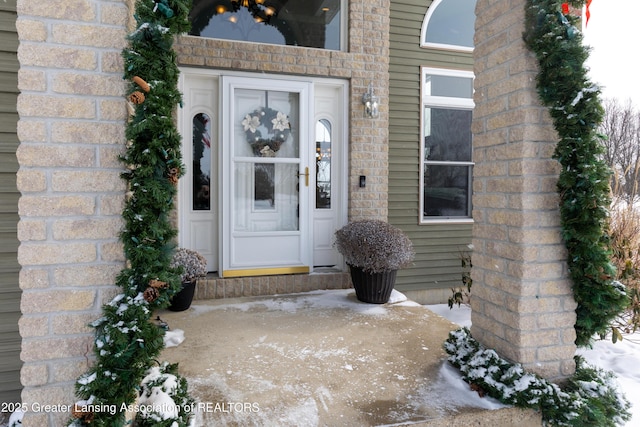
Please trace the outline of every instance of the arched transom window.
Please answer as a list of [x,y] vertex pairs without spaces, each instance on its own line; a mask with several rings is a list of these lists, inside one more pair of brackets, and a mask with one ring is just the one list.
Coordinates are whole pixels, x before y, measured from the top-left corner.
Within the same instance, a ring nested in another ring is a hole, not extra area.
[[469,52],[473,50],[474,45],[473,41],[474,33],[476,0],[434,0],[425,16],[422,27],[421,34],[421,46],[426,47]]

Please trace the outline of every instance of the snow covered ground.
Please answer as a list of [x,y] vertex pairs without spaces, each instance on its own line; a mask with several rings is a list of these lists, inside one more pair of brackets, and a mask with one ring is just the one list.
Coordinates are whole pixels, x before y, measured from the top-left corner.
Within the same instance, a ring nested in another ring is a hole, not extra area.
[[[582,355],[589,364],[614,372],[618,378],[619,389],[623,392],[632,405],[632,419],[625,425],[630,426],[640,426],[640,331],[630,337],[614,344],[610,340],[596,342],[593,349],[588,350],[580,349],[577,354]],[[471,323],[470,315],[472,310],[465,306],[449,308],[447,304],[427,305],[430,310],[460,325],[469,327]]]

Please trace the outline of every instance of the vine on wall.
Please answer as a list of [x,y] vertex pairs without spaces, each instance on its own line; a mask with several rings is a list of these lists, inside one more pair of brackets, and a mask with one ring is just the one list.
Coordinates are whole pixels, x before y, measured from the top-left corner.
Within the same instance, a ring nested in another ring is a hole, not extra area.
[[[568,251],[568,263],[575,299],[577,303],[576,342],[577,346],[588,346],[595,335],[607,334],[611,321],[628,305],[628,297],[622,284],[614,280],[615,268],[611,262],[608,238],[608,208],[610,204],[610,170],[603,158],[604,147],[597,129],[602,120],[604,112],[600,99],[600,89],[588,79],[585,63],[590,51],[583,44],[582,35],[575,25],[579,18],[568,13],[567,3],[560,0],[527,0],[525,42],[540,63],[537,84],[540,100],[547,106],[560,139],[553,156],[562,164],[557,188],[560,196],[560,211],[563,237]],[[581,9],[585,0],[571,0],[570,5]]]
[[[167,306],[171,298],[181,288],[180,271],[170,267],[177,232],[171,222],[177,180],[182,173],[180,138],[174,123],[173,112],[182,99],[177,87],[179,72],[173,47],[174,36],[189,30],[190,0],[137,0],[135,4],[136,29],[128,36],[129,46],[123,50],[124,78],[130,82],[127,92],[131,116],[126,129],[128,144],[122,159],[128,170],[121,175],[129,187],[123,212],[124,228],[120,236],[127,264],[116,280],[122,292],[103,306],[103,316],[91,324],[95,331],[95,364],[76,381],[76,393],[81,400],[75,404],[71,426],[123,426],[132,409],[139,425],[188,425],[190,399],[186,390],[186,381],[178,375],[174,365],[153,366],[164,345],[163,338],[165,331],[150,321],[153,310]],[[138,398],[148,401],[151,394],[141,384],[144,378],[146,386],[156,384],[175,401],[171,411],[148,414],[136,413],[134,403]]]

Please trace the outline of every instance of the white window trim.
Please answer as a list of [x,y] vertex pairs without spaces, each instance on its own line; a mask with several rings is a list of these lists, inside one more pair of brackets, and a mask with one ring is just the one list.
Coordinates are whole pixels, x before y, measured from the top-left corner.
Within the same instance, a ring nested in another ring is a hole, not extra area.
[[348,21],[349,21],[348,0],[341,0],[340,5],[341,10],[340,11],[340,29],[341,31],[339,52],[348,52],[348,34],[349,30]]
[[[471,166],[471,172],[475,163],[472,161],[468,162],[444,161],[425,161],[424,156],[424,108],[427,104],[431,107],[456,108],[460,109],[473,110],[475,104],[472,98],[462,98],[437,96],[425,95],[424,90],[425,74],[432,74],[453,77],[475,78],[473,71],[426,67],[422,66],[420,76],[421,103],[420,108],[420,153],[419,172],[420,176],[419,189],[419,225],[444,223],[449,224],[468,224],[473,223],[472,217],[435,217],[425,218],[423,211],[424,203],[424,172],[425,164],[431,164],[436,165],[440,164],[447,165]],[[470,212],[472,209],[472,188],[470,188],[470,208]]]
[[425,39],[428,26],[430,20],[433,14],[437,8],[444,0],[434,0],[429,7],[422,24],[420,38],[420,48],[428,48],[469,53],[473,52],[474,48],[465,46],[445,44],[441,43],[426,42]]

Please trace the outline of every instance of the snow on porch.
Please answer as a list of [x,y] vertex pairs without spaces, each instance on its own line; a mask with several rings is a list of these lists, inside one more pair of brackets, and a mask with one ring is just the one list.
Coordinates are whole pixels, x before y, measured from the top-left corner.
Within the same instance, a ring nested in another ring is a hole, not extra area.
[[387,426],[410,425],[433,426],[467,426],[482,421],[482,425],[502,425],[541,426],[540,417],[533,412],[507,408],[493,400],[478,397],[448,364],[442,346],[450,331],[459,327],[395,291],[390,302],[383,305],[365,304],[356,300],[353,290],[329,290],[265,297],[251,297],[195,301],[189,310],[182,312],[161,312],[160,317],[173,330],[185,330],[185,340],[177,346],[164,349],[161,359],[180,364],[179,371],[188,379],[191,393],[196,399],[196,425],[241,426]]

